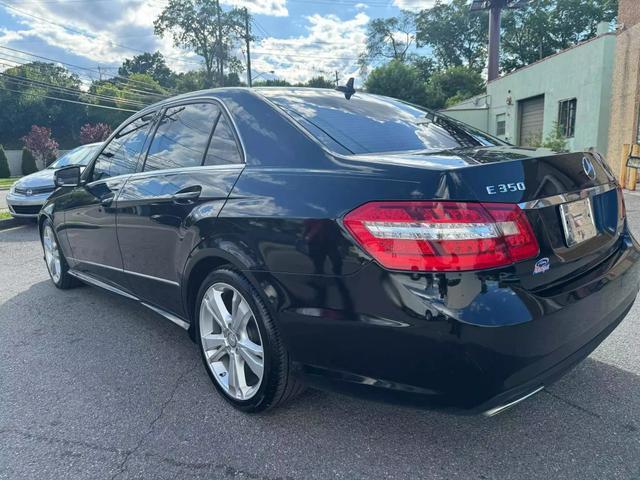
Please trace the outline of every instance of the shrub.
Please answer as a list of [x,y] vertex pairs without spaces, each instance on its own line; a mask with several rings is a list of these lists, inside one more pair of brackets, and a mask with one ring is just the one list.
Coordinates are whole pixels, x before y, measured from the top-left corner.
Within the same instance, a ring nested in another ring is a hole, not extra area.
[[110,126],[104,123],[100,123],[94,124],[87,123],[81,127],[80,132],[80,141],[82,145],[86,144],[104,141],[109,137],[112,131]]
[[8,178],[11,176],[7,157],[5,153],[4,149],[2,145],[0,145],[0,178]]
[[30,132],[25,136],[22,139],[26,147],[32,152],[36,159],[43,167],[46,166],[51,162],[51,158],[55,158],[57,156],[58,144],[55,140],[51,138],[51,129],[44,127],[40,127],[33,125]]
[[34,173],[38,171],[35,158],[31,151],[24,147],[22,150],[21,165],[22,175],[28,175]]

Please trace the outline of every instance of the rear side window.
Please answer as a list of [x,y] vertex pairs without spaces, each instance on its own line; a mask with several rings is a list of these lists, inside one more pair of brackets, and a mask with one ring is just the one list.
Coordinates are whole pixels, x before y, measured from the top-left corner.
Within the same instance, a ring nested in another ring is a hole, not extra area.
[[210,144],[205,161],[205,165],[221,165],[242,163],[242,161],[233,131],[230,124],[225,115],[221,114],[215,128]]
[[145,171],[200,166],[203,162],[213,127],[220,114],[220,109],[212,103],[197,103],[171,107],[166,110],[151,143],[144,168]]
[[134,173],[136,170],[138,158],[143,149],[150,127],[156,112],[145,115],[135,120],[121,129],[104,149],[98,157],[94,165],[92,180],[94,181],[125,174]]

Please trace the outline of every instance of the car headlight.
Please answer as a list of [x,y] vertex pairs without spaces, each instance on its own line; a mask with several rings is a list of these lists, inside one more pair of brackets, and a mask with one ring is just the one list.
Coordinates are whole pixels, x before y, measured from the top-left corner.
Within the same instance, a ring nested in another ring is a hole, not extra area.
[[14,182],[14,184],[12,184],[9,190],[9,194],[13,194],[15,193],[15,189],[18,182]]

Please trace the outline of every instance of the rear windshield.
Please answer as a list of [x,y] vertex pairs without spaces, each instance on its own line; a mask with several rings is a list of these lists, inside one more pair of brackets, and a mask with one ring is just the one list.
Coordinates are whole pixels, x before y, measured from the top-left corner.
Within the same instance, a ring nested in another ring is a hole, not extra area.
[[459,148],[467,148],[505,145],[501,141],[464,124],[419,107],[386,97],[357,93],[348,101],[341,93],[330,90],[298,90],[262,89],[261,93],[296,119],[314,136],[329,149],[341,153],[361,154],[406,151],[438,151]]

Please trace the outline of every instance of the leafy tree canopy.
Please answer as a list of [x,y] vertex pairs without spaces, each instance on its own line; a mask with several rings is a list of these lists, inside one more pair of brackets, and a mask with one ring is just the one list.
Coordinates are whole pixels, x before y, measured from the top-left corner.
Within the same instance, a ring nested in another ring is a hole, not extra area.
[[396,60],[405,61],[411,48],[414,44],[416,39],[416,16],[412,12],[406,11],[402,11],[401,15],[397,17],[383,18],[374,19],[368,22],[366,36],[367,36],[365,52],[359,57],[359,63],[363,69],[368,65],[383,61]]
[[129,77],[134,74],[147,74],[160,85],[170,89],[173,85],[173,73],[166,63],[164,56],[158,50],[154,53],[147,52],[137,55],[130,59],[125,59],[118,71],[118,75],[125,77]]
[[452,0],[449,4],[441,0],[437,0],[435,6],[428,10],[424,10],[419,14],[417,22],[417,40],[419,45],[430,47],[439,66],[446,69],[451,67],[464,66],[480,71],[484,68],[486,63],[488,36],[488,17],[486,13],[471,13],[469,0]]
[[389,96],[413,103],[420,104],[426,104],[424,83],[420,79],[419,71],[414,66],[406,64],[399,60],[393,60],[385,65],[384,65],[373,70],[369,75],[365,83],[366,90],[371,93]]
[[233,47],[245,36],[244,27],[244,12],[237,8],[226,11],[222,10],[218,0],[170,0],[159,16],[154,22],[154,30],[156,34],[161,36],[170,35],[175,45],[181,48],[191,49],[203,58],[205,74],[205,87],[224,85],[224,71],[226,67],[236,73],[242,71],[242,65],[233,55]]

